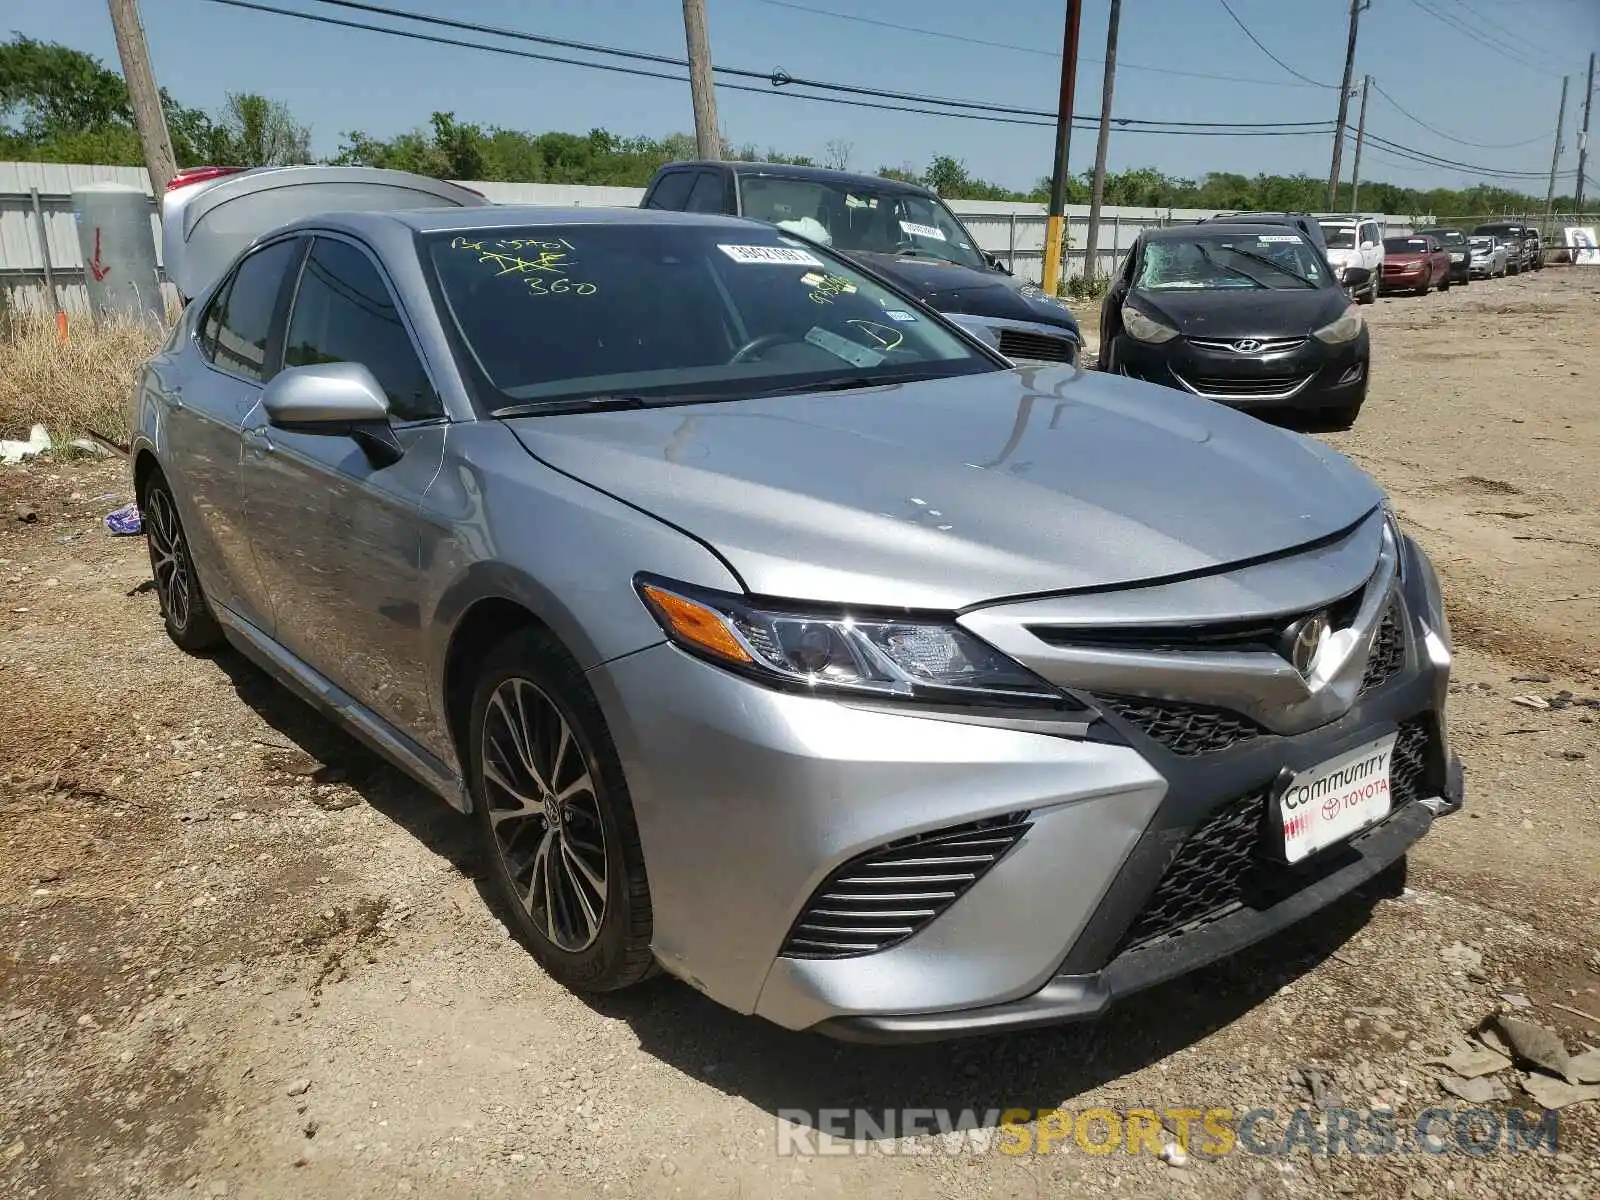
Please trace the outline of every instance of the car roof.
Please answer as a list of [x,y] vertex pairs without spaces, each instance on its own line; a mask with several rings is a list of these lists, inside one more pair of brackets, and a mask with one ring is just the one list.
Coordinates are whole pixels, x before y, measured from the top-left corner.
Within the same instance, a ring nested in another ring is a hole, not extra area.
[[661,170],[696,167],[728,170],[736,174],[767,175],[838,184],[866,189],[893,190],[932,196],[937,195],[932,189],[906,181],[879,176],[811,166],[764,162],[706,160],[684,160],[667,164]]
[[1158,242],[1183,239],[1199,228],[1208,235],[1223,234],[1253,235],[1282,233],[1284,223],[1249,221],[1233,221],[1207,220],[1202,222],[1159,229],[1147,229],[1141,236],[1145,242]]

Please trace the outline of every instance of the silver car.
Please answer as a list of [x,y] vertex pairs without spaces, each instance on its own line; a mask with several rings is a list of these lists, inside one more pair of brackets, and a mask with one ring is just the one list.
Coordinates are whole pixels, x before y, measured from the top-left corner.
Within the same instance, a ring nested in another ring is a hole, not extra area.
[[191,652],[231,643],[475,821],[512,925],[551,975],[576,990],[618,990],[661,968],[727,1006],[790,1027],[863,1040],[934,1038],[1092,1017],[1116,998],[1228,954],[1318,910],[1389,869],[1464,793],[1444,720],[1452,643],[1434,571],[1369,478],[1329,447],[1195,397],[1069,367],[1018,368],[886,280],[782,229],[736,218],[656,211],[482,206],[304,217],[261,238],[197,297],[135,386],[133,463],[162,612],[174,642]]

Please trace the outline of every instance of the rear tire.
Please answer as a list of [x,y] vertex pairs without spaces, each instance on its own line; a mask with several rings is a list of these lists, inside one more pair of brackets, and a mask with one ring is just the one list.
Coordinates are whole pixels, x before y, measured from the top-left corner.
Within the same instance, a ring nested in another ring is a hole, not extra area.
[[162,617],[171,641],[188,653],[198,655],[222,646],[225,639],[204,595],[172,492],[159,468],[146,480],[139,497],[139,507]]
[[605,992],[623,989],[652,974],[652,909],[642,847],[621,764],[597,701],[576,662],[548,633],[531,629],[512,634],[491,651],[473,693],[467,759],[474,812],[495,886],[523,943],[551,976],[574,992]]

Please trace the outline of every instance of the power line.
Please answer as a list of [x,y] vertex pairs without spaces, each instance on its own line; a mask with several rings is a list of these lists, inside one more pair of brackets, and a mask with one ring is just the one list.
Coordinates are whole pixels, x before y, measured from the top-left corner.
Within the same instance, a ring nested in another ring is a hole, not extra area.
[[1502,144],[1491,144],[1471,141],[1454,136],[1424,121],[1406,109],[1378,84],[1374,82],[1373,87],[1393,108],[1418,125],[1432,133],[1449,141],[1474,148],[1495,149],[1510,149],[1529,145],[1543,140],[1543,135],[1517,142]]
[[[820,16],[960,43],[1043,57],[1054,60],[1059,57],[1055,51],[1036,47],[996,41],[805,5],[786,0],[759,0],[764,4]],[[1129,63],[1119,61],[1118,70],[1133,70],[1182,77],[1251,85],[1295,88],[1322,85],[1224,75]],[[1103,65],[1103,60],[1081,58],[1080,63]]]
[[1226,0],[1218,1],[1250,41],[1276,64],[1292,75],[1308,84],[1337,91],[1338,85],[1328,84],[1311,79],[1291,67],[1265,46],[1237,15]]
[[1503,57],[1542,74],[1550,74],[1549,68],[1533,62],[1503,44],[1485,36],[1460,20],[1433,7],[1424,0],[1410,0],[1413,6],[1463,35]]
[[[714,68],[719,73],[767,81],[769,88],[723,82],[719,87],[756,94],[831,103],[854,107],[1030,126],[1053,126],[1050,113],[983,102],[888,91],[789,76],[780,70],[770,74],[731,68]],[[640,68],[593,62],[308,13],[247,0],[205,0],[215,4],[415,40],[677,83],[687,82],[687,77]],[[1188,122],[1112,117],[1126,132],[1194,136],[1319,136],[1329,132],[1328,122],[1274,123]],[[316,0],[321,3],[500,36],[684,68],[686,61],[663,56],[571,41],[399,10],[352,0]],[[847,96],[865,96],[904,101],[920,107],[843,98]],[[792,86],[842,93],[834,96],[786,90]],[[1087,126],[1098,122],[1098,114],[1079,117],[1074,123]]]
[[1489,33],[1489,37],[1502,37],[1509,36],[1533,52],[1542,55],[1548,55],[1549,51],[1548,45],[1529,39],[1512,29],[1496,21],[1480,9],[1464,0],[1450,0],[1458,7],[1473,15],[1479,21],[1494,31]]
[[[1368,130],[1365,136],[1368,143],[1374,143],[1392,152],[1406,156],[1417,162],[1439,169],[1459,170],[1472,174],[1513,179],[1545,179],[1546,172],[1499,168],[1447,159],[1382,137]],[[1569,171],[1559,173],[1563,175],[1573,173]]]
[[[587,52],[686,68],[686,60],[660,55],[541,35],[519,30],[398,9],[361,0],[312,0],[312,2],[439,26]],[[1053,119],[1058,115],[1052,110],[1022,108],[988,102],[895,91],[792,76],[780,69],[768,72],[728,67],[713,67],[718,74],[767,82],[774,88],[793,86],[920,104],[927,104],[1014,116]],[[1208,122],[1112,117],[1118,124],[1189,128],[1266,129],[1309,128],[1326,122]],[[1088,119],[1098,122],[1098,115]]]

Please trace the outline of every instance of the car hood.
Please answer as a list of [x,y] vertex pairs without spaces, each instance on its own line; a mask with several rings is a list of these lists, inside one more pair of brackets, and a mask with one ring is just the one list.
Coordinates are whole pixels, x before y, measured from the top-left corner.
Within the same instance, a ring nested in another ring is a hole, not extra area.
[[953,263],[866,252],[845,252],[851,257],[890,278],[938,311],[1058,326],[1071,332],[1076,340],[1081,340],[1078,323],[1064,302],[1052,299],[1036,285],[997,273],[980,271]]
[[1135,289],[1130,296],[1137,307],[1188,336],[1212,338],[1275,337],[1302,337],[1339,317],[1349,307],[1349,299],[1341,288],[1312,289],[1164,290],[1157,292]]
[[1348,460],[1315,440],[1169,389],[1065,367],[1037,367],[863,390],[607,413],[513,418],[508,426],[537,459],[687,532],[719,553],[752,593],[829,603],[954,610],[1002,597],[1134,584],[1272,556],[1349,528],[1381,502],[1381,492]]

